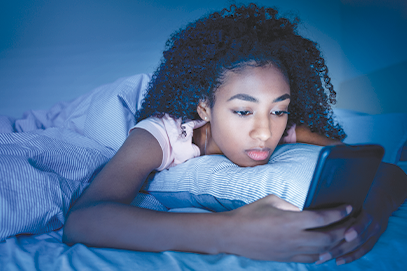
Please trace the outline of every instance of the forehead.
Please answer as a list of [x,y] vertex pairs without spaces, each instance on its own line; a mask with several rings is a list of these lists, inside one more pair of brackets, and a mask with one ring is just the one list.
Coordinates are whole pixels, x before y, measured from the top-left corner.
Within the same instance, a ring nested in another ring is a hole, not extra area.
[[216,97],[233,95],[238,93],[242,93],[263,96],[265,95],[270,96],[274,96],[284,94],[290,94],[290,86],[287,77],[276,67],[272,65],[266,65],[268,66],[257,67],[249,66],[233,71],[225,71],[223,78],[223,82],[215,93]]

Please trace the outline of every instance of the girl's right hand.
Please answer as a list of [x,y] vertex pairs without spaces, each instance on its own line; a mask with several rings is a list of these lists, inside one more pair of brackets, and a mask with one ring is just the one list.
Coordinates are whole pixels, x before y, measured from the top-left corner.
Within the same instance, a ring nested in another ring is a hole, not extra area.
[[274,207],[282,210],[291,211],[301,211],[298,207],[292,204],[287,201],[282,199],[275,195],[270,195],[266,198],[268,198],[268,203],[272,205]]
[[284,262],[298,262],[311,263],[319,260],[319,255],[334,247],[344,239],[344,235],[348,225],[337,226],[333,229],[320,231],[310,229],[323,227],[339,221],[347,216],[351,211],[351,206],[342,206],[330,209],[314,211],[305,211],[299,212],[282,210],[281,206],[289,204],[281,199],[274,195],[270,195],[253,203],[244,206],[232,211],[223,213],[230,216],[231,223],[229,228],[225,229],[225,236],[223,244],[224,250],[223,252],[235,254],[258,260],[268,260]]

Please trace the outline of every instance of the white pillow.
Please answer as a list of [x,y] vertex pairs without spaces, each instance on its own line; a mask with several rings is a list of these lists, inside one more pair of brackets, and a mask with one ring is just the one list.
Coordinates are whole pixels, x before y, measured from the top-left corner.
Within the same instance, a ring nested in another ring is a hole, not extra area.
[[[148,208],[154,202],[153,210],[165,210],[175,208],[202,208],[213,211],[222,211],[231,210],[252,202],[270,194],[274,194],[302,209],[321,147],[312,145],[300,144],[286,144],[277,147],[270,160],[268,165],[246,168],[238,167],[222,155],[212,155],[195,158],[175,167],[156,174],[154,178],[150,178],[143,187],[144,193],[135,199],[134,204]],[[383,161],[394,163],[398,158],[407,136],[406,127],[407,114],[370,115],[352,111],[335,109],[337,119],[343,126],[348,136],[344,142],[349,144],[366,143],[375,143],[384,146],[386,153]]]
[[[213,211],[224,211],[234,209],[246,204],[253,202],[270,194],[274,194],[283,199],[302,209],[321,147],[307,144],[285,144],[277,147],[270,159],[269,164],[255,167],[238,167],[223,155],[210,155],[194,158],[180,165],[158,173],[146,182],[142,189],[146,193],[137,197],[132,204],[149,208],[147,201],[154,202],[153,197],[164,206],[169,209],[176,208],[188,208],[193,207],[207,209]],[[152,209],[160,210],[155,202]]]

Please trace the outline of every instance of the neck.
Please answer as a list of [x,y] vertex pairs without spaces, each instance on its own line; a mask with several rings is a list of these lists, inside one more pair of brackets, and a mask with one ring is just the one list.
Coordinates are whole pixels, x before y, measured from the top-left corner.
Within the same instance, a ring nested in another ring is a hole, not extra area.
[[[207,123],[201,127],[200,128],[194,129],[193,136],[193,143],[198,146],[200,150],[201,156],[207,154],[208,154],[208,148],[210,136],[210,123]],[[205,141],[206,143],[206,150],[205,147]]]

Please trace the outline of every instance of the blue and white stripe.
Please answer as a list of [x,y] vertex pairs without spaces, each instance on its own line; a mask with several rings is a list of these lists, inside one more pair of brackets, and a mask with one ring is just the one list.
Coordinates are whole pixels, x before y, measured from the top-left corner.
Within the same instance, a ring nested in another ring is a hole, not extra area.
[[0,134],[0,242],[9,236],[20,234],[39,234],[60,228],[64,224],[65,218],[70,206],[87,186],[95,172],[105,164],[115,152],[100,145],[95,142],[68,130],[62,131],[56,128],[51,128],[45,131],[21,133],[6,133]]
[[143,190],[152,195],[165,206],[169,208],[195,207],[218,211],[229,210],[255,201],[268,195],[273,194],[285,200],[302,209],[308,190],[321,147],[312,145],[300,144],[286,144],[278,147],[270,159],[269,164],[255,167],[239,167],[223,156],[219,155],[204,156],[192,159],[180,165],[158,173],[143,186]]

